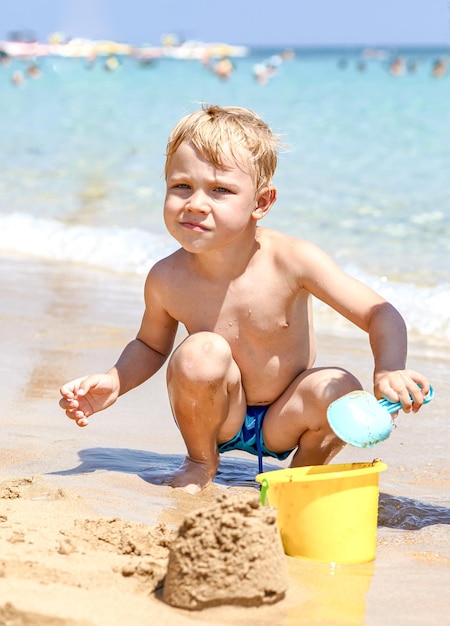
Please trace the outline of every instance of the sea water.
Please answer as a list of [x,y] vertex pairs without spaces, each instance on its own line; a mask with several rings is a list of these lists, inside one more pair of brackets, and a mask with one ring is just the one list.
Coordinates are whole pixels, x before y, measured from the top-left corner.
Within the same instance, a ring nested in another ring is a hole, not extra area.
[[[40,58],[41,76],[18,86],[11,82],[13,70],[26,71],[26,62],[18,60],[0,67],[1,110],[0,121],[0,255],[21,255],[86,266],[86,271],[107,271],[130,277],[142,277],[156,261],[177,248],[164,229],[162,211],[165,189],[163,171],[167,135],[180,117],[206,103],[250,107],[259,113],[284,140],[274,184],[278,187],[278,202],[261,224],[312,241],[327,251],[344,270],[369,284],[396,305],[404,315],[411,334],[441,345],[450,344],[450,197],[448,180],[450,169],[450,73],[439,79],[432,76],[432,63],[449,50],[400,50],[405,63],[403,75],[393,76],[388,63],[396,51],[364,56],[360,50],[296,50],[293,58],[279,63],[273,76],[264,85],[255,81],[254,68],[277,51],[253,49],[247,57],[233,59],[234,71],[225,82],[198,61],[159,59],[145,66],[132,57],[121,58],[117,70],[107,72],[101,58],[93,65],[82,59]],[[317,307],[329,328],[340,323]]]

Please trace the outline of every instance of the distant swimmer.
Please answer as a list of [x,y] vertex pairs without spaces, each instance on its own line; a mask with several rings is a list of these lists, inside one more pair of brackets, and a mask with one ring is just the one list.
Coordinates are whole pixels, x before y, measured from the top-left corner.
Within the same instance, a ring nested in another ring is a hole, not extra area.
[[114,71],[118,69],[119,65],[119,61],[116,56],[112,55],[111,55],[106,58],[106,59],[104,63],[104,69],[107,71]]
[[253,69],[253,73],[256,81],[260,84],[266,84],[270,78],[274,76],[276,72],[276,69],[270,66],[263,63],[259,63],[254,65]]
[[25,82],[25,78],[23,72],[19,70],[17,70],[13,72],[11,76],[11,80],[12,84],[18,87],[20,87],[24,86]]
[[400,76],[404,74],[405,68],[403,59],[401,57],[397,57],[393,59],[393,60],[390,64],[389,69],[389,71],[392,75],[396,76]]
[[265,60],[261,63],[255,64],[253,68],[253,73],[256,80],[259,84],[266,84],[269,79],[273,78],[276,74],[279,67],[283,62],[283,56],[279,54],[276,54]]
[[7,66],[11,64],[11,59],[7,52],[1,49],[0,50],[0,65]]
[[280,55],[283,61],[288,61],[294,59],[295,55],[295,53],[293,49],[289,48],[284,50],[280,53]]
[[441,78],[445,76],[447,72],[447,64],[445,60],[443,59],[437,59],[433,65],[432,72],[433,77],[437,78]]
[[222,80],[228,80],[234,71],[234,67],[231,61],[228,57],[222,57],[213,67],[213,72]]
[[40,67],[33,63],[27,67],[26,72],[27,76],[34,79],[40,78],[42,73]]
[[95,67],[97,59],[97,56],[94,52],[93,54],[89,55],[86,60],[86,66],[84,66],[88,69],[92,69]]

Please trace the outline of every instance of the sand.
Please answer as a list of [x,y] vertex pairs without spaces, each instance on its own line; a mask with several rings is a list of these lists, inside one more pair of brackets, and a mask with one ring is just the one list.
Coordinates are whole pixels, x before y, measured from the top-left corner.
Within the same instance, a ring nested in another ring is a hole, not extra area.
[[[167,565],[170,539],[188,515],[214,505],[224,493],[255,493],[256,460],[243,453],[226,453],[218,480],[196,497],[167,487],[167,479],[182,459],[185,447],[171,417],[164,386],[164,372],[125,397],[105,413],[95,416],[87,429],[77,429],[58,408],[59,384],[84,373],[109,367],[125,343],[133,337],[141,315],[143,278],[126,280],[108,274],[17,258],[0,260],[1,291],[0,323],[2,392],[0,408],[0,625],[82,625],[113,626],[120,624],[257,624],[275,626],[301,624],[384,625],[443,624],[448,621],[448,589],[450,585],[450,524],[447,397],[449,364],[448,349],[411,339],[409,365],[428,373],[436,392],[435,400],[418,416],[401,415],[390,439],[373,450],[345,449],[335,462],[368,461],[379,456],[389,467],[380,477],[380,515],[375,562],[339,567],[285,556],[289,584],[284,598],[272,605],[249,607],[222,605],[195,612],[170,606],[162,600],[161,575]],[[370,389],[370,354],[364,337],[350,335],[344,326],[339,336],[329,335],[319,328],[319,362],[344,365],[356,372]],[[266,469],[284,466],[268,463]]]
[[278,602],[284,598],[288,586],[287,567],[275,509],[261,506],[259,494],[239,493],[232,494],[228,491],[220,496],[215,504],[187,515],[176,532],[176,536],[170,544],[166,578],[163,582],[163,600],[172,606],[193,610],[198,610],[227,604],[251,607]]

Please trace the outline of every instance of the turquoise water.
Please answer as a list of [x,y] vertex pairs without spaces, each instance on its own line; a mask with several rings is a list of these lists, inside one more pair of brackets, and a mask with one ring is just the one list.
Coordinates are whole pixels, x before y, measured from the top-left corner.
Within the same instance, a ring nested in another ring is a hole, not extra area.
[[[235,59],[235,72],[225,83],[196,61],[159,60],[145,69],[132,58],[124,58],[118,70],[107,73],[100,62],[89,70],[85,61],[59,58],[41,60],[42,76],[17,88],[10,83],[13,69],[25,69],[24,63],[16,60],[10,67],[0,67],[1,112],[0,253],[52,259],[140,277],[158,259],[176,247],[164,230],[161,213],[164,195],[163,163],[167,135],[180,116],[197,108],[201,102],[247,106],[257,111],[282,136],[287,148],[282,152],[275,181],[280,197],[264,224],[316,242],[350,273],[364,280],[391,300],[403,312],[410,330],[432,342],[450,342],[450,195],[447,182],[450,169],[450,73],[438,80],[431,75],[432,62],[447,51],[407,51],[403,55],[417,67],[397,77],[388,72],[388,59],[364,59],[364,71],[359,67],[362,57],[357,51],[297,51],[294,59],[283,63],[265,86],[255,82],[252,68],[274,51],[260,50],[243,59]],[[346,67],[338,65],[345,57]]]

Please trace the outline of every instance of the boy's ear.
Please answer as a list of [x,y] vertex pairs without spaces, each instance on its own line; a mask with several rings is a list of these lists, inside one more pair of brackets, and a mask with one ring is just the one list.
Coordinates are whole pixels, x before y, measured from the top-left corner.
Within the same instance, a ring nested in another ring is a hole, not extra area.
[[275,187],[264,187],[259,193],[256,200],[256,206],[252,213],[252,215],[255,220],[259,220],[263,218],[269,211],[276,200],[277,196],[277,192]]

